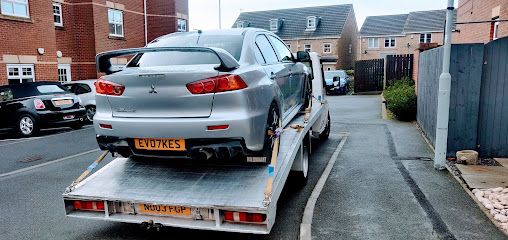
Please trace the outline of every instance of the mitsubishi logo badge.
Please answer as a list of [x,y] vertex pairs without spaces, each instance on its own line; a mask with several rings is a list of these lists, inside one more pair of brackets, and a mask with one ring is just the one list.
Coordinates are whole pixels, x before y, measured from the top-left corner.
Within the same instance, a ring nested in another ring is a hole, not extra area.
[[152,84],[151,86],[151,90],[148,92],[151,94],[157,94],[158,93],[157,90],[156,90],[154,85]]

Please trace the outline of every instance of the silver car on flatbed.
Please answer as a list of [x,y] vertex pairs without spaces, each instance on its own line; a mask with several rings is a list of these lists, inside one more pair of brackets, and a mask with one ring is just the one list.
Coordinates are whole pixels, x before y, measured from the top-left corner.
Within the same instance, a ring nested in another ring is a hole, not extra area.
[[[157,39],[144,48],[122,50],[103,53],[97,56],[98,70],[107,74],[97,81],[96,111],[94,124],[100,149],[118,153],[125,157],[186,157],[195,159],[226,158],[243,158],[249,161],[269,162],[271,157],[275,130],[286,125],[292,118],[310,102],[310,71],[302,62],[309,60],[309,54],[300,51],[295,58],[283,42],[275,34],[261,29],[246,28],[238,29],[169,34]],[[109,60],[124,56],[134,56],[122,71],[115,72]]]

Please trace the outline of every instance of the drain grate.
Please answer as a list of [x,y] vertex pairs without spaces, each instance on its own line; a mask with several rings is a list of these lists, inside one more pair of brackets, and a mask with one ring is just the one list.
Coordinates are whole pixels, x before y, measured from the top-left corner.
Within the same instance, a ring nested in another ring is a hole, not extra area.
[[44,157],[37,155],[33,155],[35,156],[30,156],[25,158],[21,160],[20,161],[20,162],[25,163],[29,163],[42,160],[43,158]]

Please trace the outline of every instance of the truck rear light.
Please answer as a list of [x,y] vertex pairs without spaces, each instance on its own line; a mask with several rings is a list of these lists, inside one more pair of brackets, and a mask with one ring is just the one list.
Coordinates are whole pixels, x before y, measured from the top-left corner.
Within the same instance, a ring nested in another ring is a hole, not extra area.
[[40,110],[44,110],[46,108],[45,105],[42,100],[38,99],[34,99],[34,101],[35,109]]
[[108,124],[99,124],[99,127],[103,129],[112,129],[112,125]]
[[103,211],[105,210],[103,201],[85,201],[77,200],[73,202],[73,205],[75,210],[92,211]]
[[188,90],[193,94],[204,94],[224,92],[238,90],[243,89],[247,87],[247,85],[240,76],[236,75],[226,74],[227,75],[222,75],[190,83],[186,85]]
[[95,82],[96,92],[97,94],[101,94],[115,96],[120,96],[123,94],[125,90],[125,86],[115,83],[106,80],[101,77]]
[[207,126],[207,130],[212,131],[221,130],[225,130],[229,128],[229,125],[217,125],[213,126]]
[[256,213],[238,212],[224,211],[223,216],[224,216],[224,220],[228,222],[249,223],[262,223],[266,221],[266,214]]

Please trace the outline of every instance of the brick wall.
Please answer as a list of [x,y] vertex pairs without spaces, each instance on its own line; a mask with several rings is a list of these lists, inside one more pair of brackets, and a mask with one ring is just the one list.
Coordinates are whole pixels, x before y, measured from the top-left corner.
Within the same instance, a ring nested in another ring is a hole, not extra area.
[[[505,0],[459,0],[459,4],[457,10],[457,22],[488,21],[496,17],[502,20],[508,20],[508,2]],[[474,24],[464,24],[457,25],[456,29],[459,31],[452,39],[454,43],[486,43],[491,41],[491,23],[478,23]],[[508,22],[500,22],[498,36],[499,38],[508,36]]]
[[[36,73],[36,79],[45,80],[57,80],[57,73],[56,44],[54,40],[55,32],[52,11],[52,1],[29,1],[29,18],[19,18],[2,15],[0,14],[0,78],[0,85],[7,84],[7,73],[6,66],[7,62],[3,59],[3,55],[18,55],[35,57],[36,59],[34,66]],[[44,48],[45,52],[44,55],[39,55],[36,48]],[[11,63],[29,63],[27,62],[20,62],[12,61]]]
[[[58,80],[58,63],[65,64],[70,64],[72,80],[77,80],[98,78],[95,66],[95,57],[97,53],[105,51],[124,48],[141,47],[145,45],[144,8],[142,0],[54,0],[62,3],[63,27],[55,27],[53,20],[52,1],[46,0],[29,0],[30,19],[23,19],[0,15],[0,32],[5,33],[0,35],[0,81],[0,85],[7,84],[6,62],[2,56],[9,55],[10,62],[17,63],[11,59],[26,59],[18,56],[27,56],[31,59],[36,58],[34,65],[37,80]],[[159,36],[171,33],[176,31],[176,17],[188,19],[188,0],[147,0],[148,24],[148,31],[152,39]],[[116,8],[123,11],[124,37],[113,37],[109,36],[108,15],[108,8]],[[45,54],[40,56],[37,52],[37,48],[45,48]],[[62,57],[57,59],[57,51],[62,52]]]
[[338,42],[337,48],[337,52],[338,60],[336,65],[337,69],[350,69],[354,68],[354,63],[356,59],[357,39],[358,28],[354,11],[353,12],[353,8],[347,19],[342,32],[341,37]]

